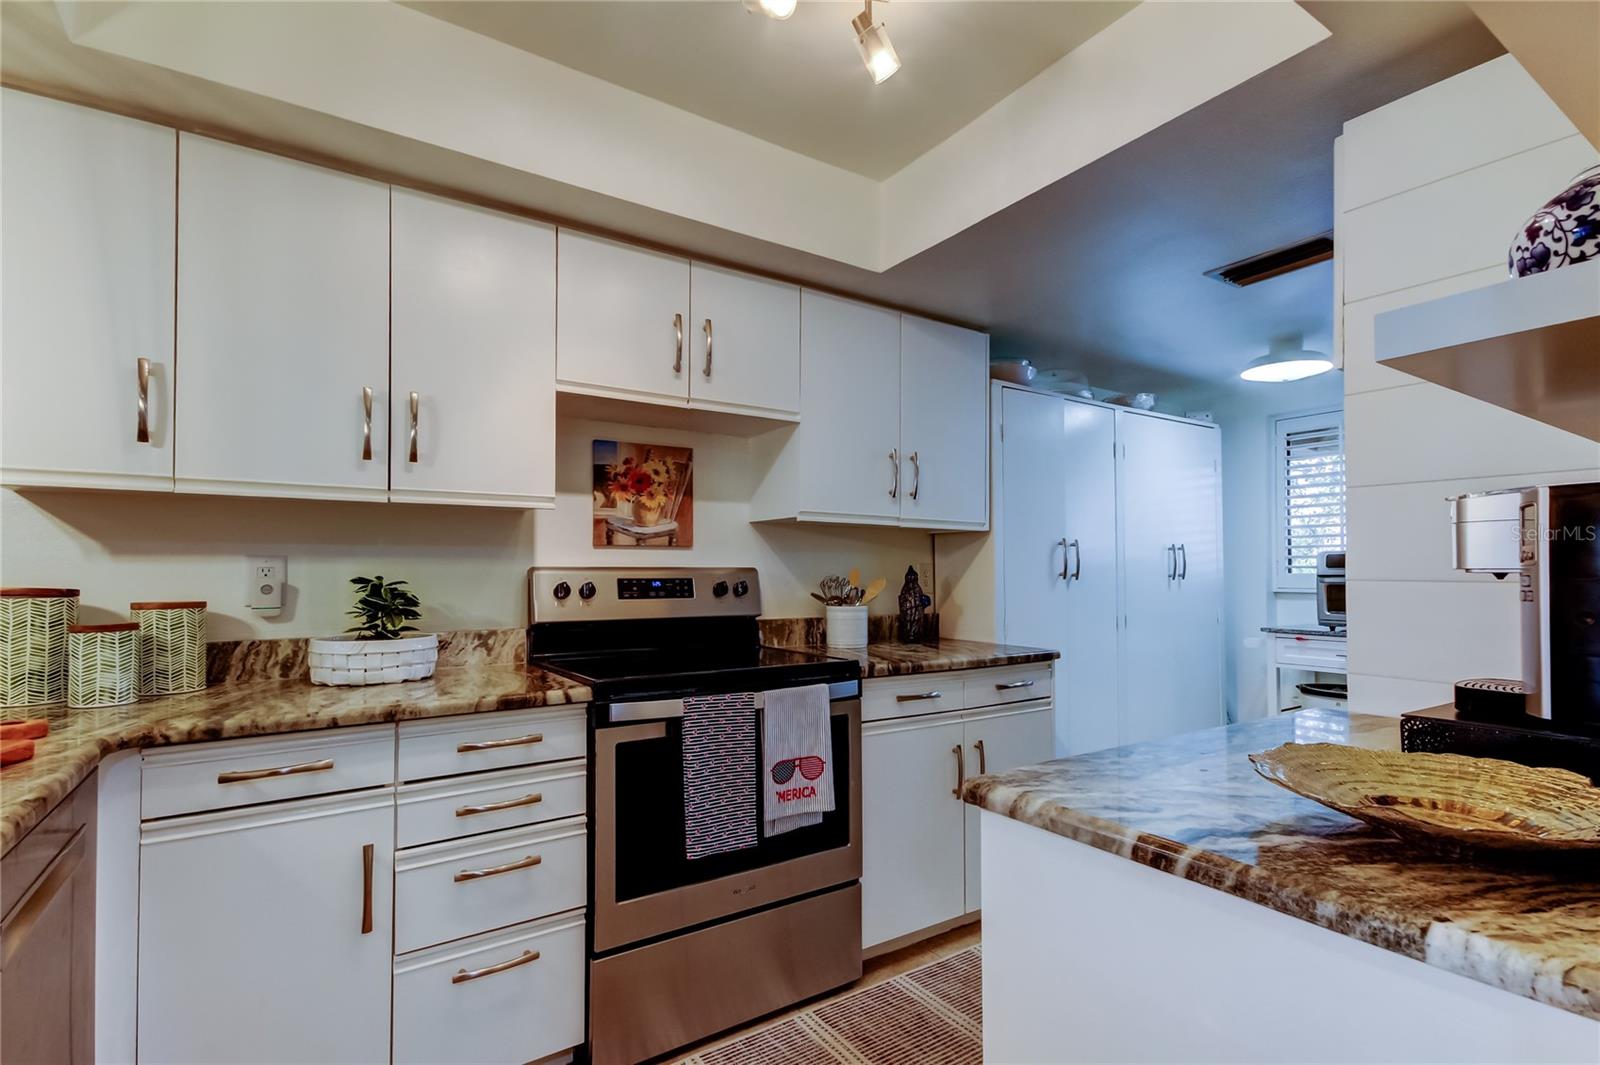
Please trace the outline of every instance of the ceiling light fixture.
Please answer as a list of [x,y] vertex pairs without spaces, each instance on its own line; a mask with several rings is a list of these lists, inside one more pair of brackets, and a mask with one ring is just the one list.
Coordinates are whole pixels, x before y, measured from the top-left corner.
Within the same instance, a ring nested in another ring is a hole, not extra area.
[[748,12],[764,14],[769,17],[776,20],[786,20],[793,14],[797,5],[797,0],[743,0],[744,6]]
[[883,23],[874,23],[872,17],[872,0],[865,0],[865,7],[863,12],[854,17],[852,25],[856,35],[856,43],[864,63],[875,84],[881,84],[900,69],[901,63]]
[[1252,361],[1239,375],[1246,381],[1278,383],[1300,380],[1332,370],[1334,365],[1326,354],[1304,348],[1302,336],[1295,335],[1274,339],[1267,354]]

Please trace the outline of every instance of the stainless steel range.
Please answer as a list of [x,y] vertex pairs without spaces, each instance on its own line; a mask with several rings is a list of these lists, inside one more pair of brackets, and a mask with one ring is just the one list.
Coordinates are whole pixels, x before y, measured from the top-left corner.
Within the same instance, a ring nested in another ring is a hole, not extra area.
[[[530,570],[529,661],[590,685],[590,873],[589,1052],[595,1065],[639,1062],[854,980],[861,975],[860,675],[857,663],[759,644],[760,580],[752,568]],[[746,849],[694,859],[688,858],[684,776],[684,698],[828,684],[836,808],[815,824],[762,838]]]

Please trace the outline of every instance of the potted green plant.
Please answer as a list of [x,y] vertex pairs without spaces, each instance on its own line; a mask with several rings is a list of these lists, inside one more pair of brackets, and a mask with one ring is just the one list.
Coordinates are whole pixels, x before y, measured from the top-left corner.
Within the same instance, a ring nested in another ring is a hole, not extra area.
[[382,576],[351,578],[356,590],[356,603],[347,613],[358,621],[345,631],[354,638],[309,640],[309,663],[312,683],[332,685],[366,685],[428,678],[434,673],[439,642],[436,634],[407,635],[418,631],[410,622],[421,619],[419,598],[406,587],[407,581],[385,581]]

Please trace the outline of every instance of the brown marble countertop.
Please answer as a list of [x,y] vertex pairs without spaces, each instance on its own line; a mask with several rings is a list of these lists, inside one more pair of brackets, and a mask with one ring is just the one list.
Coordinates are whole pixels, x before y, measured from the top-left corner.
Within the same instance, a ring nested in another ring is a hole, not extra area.
[[194,693],[148,699],[122,707],[72,710],[60,706],[0,710],[0,720],[48,717],[51,733],[37,742],[33,759],[0,769],[0,855],[6,851],[46,815],[109,754],[119,750],[512,709],[588,702],[591,690],[559,675],[508,663],[502,664],[440,666],[432,679],[361,687],[316,686],[303,679],[257,679],[217,684]]
[[1308,708],[1268,719],[1080,756],[970,780],[963,795],[967,802],[1435,966],[1591,1018],[1600,1019],[1600,866],[1497,866],[1440,858],[1276,786],[1254,773],[1246,755],[1290,742],[1332,742],[1382,749],[1399,749],[1399,719]]
[[1057,652],[1037,648],[954,639],[940,639],[927,643],[875,642],[856,650],[787,642],[781,645],[859,662],[863,679],[1054,661],[1060,656]]

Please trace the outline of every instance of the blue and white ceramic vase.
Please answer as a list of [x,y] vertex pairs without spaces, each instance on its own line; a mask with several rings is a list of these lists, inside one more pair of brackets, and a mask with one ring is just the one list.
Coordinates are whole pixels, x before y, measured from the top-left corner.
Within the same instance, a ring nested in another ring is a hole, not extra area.
[[1512,276],[1522,277],[1600,257],[1600,164],[1583,171],[1573,183],[1536,212],[1518,232],[1509,250],[1508,267]]

